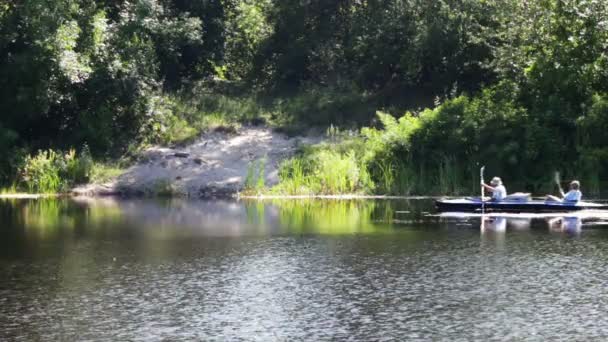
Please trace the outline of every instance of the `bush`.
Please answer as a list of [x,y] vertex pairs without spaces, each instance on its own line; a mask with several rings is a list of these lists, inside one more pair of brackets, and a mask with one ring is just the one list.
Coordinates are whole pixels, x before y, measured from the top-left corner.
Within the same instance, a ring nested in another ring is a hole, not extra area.
[[346,154],[342,154],[331,151],[322,151],[316,155],[315,169],[313,176],[314,182],[319,188],[319,192],[323,194],[329,194],[352,193],[359,189],[360,185],[360,175],[361,171],[355,159],[355,155],[352,151]]
[[[481,165],[486,165],[489,172],[495,175],[503,175],[509,185],[522,190],[541,191],[551,190],[550,178],[553,171],[562,168],[567,160],[564,156],[573,149],[561,139],[564,133],[557,128],[547,127],[540,117],[520,106],[516,100],[517,88],[512,83],[504,82],[493,87],[486,89],[477,97],[460,96],[446,101],[435,108],[416,113],[408,112],[399,119],[382,112],[376,113],[384,128],[362,128],[360,137],[339,136],[333,139],[333,143],[320,145],[306,150],[294,160],[284,163],[281,172],[281,182],[275,190],[290,193],[301,193],[330,194],[360,191],[371,191],[381,194],[474,194],[479,186],[478,170]],[[603,129],[605,104],[597,98],[592,113],[596,113],[580,123],[580,128],[591,131]],[[583,153],[585,163],[570,160],[571,167],[579,167],[583,164],[588,165],[585,169],[596,169],[604,155],[603,141],[598,141],[596,150]],[[597,173],[589,176],[590,180],[598,179]]]
[[20,170],[20,180],[30,193],[55,193],[69,190],[69,188],[77,184],[87,182],[89,178],[91,168],[93,164],[86,145],[79,157],[73,149],[64,154],[53,150],[40,151],[34,156],[30,155],[26,157]]
[[[553,170],[559,150],[551,138],[558,134],[552,134],[531,118],[527,111],[517,105],[514,97],[517,92],[514,85],[506,82],[485,90],[477,97],[460,96],[446,101],[433,109],[426,109],[419,113],[408,113],[398,119],[381,112],[377,114],[384,127],[383,129],[366,128],[362,130],[366,147],[365,163],[376,186],[376,191],[382,193],[415,194],[461,194],[470,193],[479,187],[477,173],[480,165],[487,165],[489,170],[498,175],[505,173],[523,183],[530,183],[549,175],[546,170]],[[542,163],[538,160],[542,152]]]
[[280,166],[279,175],[280,183],[272,189],[276,193],[290,195],[329,195],[361,192],[369,190],[372,186],[366,167],[361,163],[362,159],[357,154],[357,149],[352,147],[356,142],[344,140],[334,144],[322,144],[303,150],[300,155],[285,161]]
[[305,176],[305,171],[304,171],[302,158],[292,158],[283,161],[279,168],[279,176],[280,182],[273,188],[273,192],[284,195],[308,195],[313,194],[309,181],[311,177]]

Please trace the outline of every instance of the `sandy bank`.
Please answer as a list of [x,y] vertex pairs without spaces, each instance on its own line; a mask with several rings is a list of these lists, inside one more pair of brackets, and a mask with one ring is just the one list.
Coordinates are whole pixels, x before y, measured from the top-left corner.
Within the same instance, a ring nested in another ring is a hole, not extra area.
[[301,145],[318,143],[323,138],[319,136],[289,137],[265,127],[243,127],[237,133],[215,132],[206,133],[191,144],[181,148],[151,147],[143,153],[139,162],[113,181],[106,184],[96,184],[79,187],[73,190],[74,195],[143,195],[169,192],[173,195],[195,197],[225,197],[234,195],[243,187],[250,163],[265,159],[265,170],[264,175],[266,187],[278,183],[278,169],[281,161],[293,155]]

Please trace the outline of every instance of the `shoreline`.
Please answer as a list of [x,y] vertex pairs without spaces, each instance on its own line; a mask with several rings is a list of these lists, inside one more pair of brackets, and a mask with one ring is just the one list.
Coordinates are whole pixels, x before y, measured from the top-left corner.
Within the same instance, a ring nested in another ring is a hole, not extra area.
[[344,200],[375,199],[381,200],[418,199],[427,199],[444,198],[450,196],[419,196],[411,195],[413,196],[399,195],[375,195],[353,194],[340,194],[338,195],[246,195],[238,196],[237,199],[252,200],[265,200],[282,199],[286,200],[290,199],[294,200],[301,199],[327,199]]
[[0,194],[0,199],[31,199],[54,198],[109,198],[138,199],[148,199],[169,198],[199,200],[215,200],[224,199],[245,200],[303,200],[307,199],[330,200],[408,200],[431,199],[454,197],[452,196],[423,196],[375,195],[353,194],[325,195],[241,195],[237,192],[230,195],[220,196],[154,196],[136,195],[120,193],[106,194],[59,193],[55,194],[40,194],[16,193],[14,194]]
[[20,193],[17,193],[13,194],[0,194],[0,199],[31,199],[50,198],[55,198],[69,196],[66,194],[38,194]]

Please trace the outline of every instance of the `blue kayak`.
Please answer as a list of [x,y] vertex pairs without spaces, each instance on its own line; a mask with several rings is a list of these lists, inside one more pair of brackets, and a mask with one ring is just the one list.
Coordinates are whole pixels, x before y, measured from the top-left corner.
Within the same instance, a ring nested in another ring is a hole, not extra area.
[[[539,200],[513,200],[495,201],[487,200],[483,202],[485,211],[516,212],[560,212],[575,211],[589,209],[608,209],[608,205],[596,203],[580,201],[576,202],[563,202]],[[444,212],[465,212],[480,211],[482,207],[482,201],[478,198],[463,198],[461,199],[446,199],[436,200],[435,204],[438,210]]]

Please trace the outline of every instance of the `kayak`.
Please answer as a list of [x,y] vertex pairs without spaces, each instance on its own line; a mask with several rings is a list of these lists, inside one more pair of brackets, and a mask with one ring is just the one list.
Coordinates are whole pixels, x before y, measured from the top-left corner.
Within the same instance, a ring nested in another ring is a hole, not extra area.
[[[540,200],[525,200],[527,201],[516,200],[490,201],[486,200],[483,204],[486,211],[519,212],[557,212],[574,211],[592,209],[608,209],[608,205],[596,203],[580,201],[576,202],[563,202]],[[438,210],[442,212],[466,212],[481,211],[482,205],[480,198],[464,198],[460,199],[444,199],[436,200],[435,204]]]

